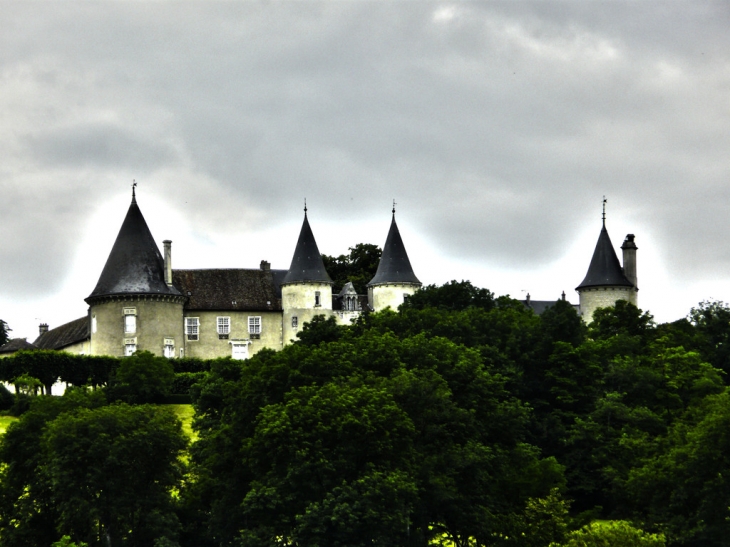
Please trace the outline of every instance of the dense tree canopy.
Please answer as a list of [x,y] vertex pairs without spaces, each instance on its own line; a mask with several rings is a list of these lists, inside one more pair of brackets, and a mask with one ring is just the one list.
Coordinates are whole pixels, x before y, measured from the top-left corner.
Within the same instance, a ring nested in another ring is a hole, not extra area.
[[[398,310],[364,314],[350,327],[320,316],[302,327],[297,342],[278,352],[263,350],[248,360],[166,360],[144,353],[105,364],[49,353],[0,360],[0,375],[29,384],[74,377],[73,384],[98,386],[94,391],[71,389],[65,397],[28,396],[30,408],[0,441],[0,545],[44,547],[60,541],[99,544],[108,536],[115,544],[196,547],[261,546],[470,546],[560,547],[612,545],[685,547],[725,545],[730,534],[729,379],[730,310],[722,302],[702,302],[683,320],[657,326],[651,315],[625,302],[596,311],[592,325],[585,325],[569,303],[559,300],[538,317],[521,302],[454,280],[442,286],[426,286]],[[137,404],[162,398],[171,389],[192,392],[199,438],[189,449],[190,471],[182,477],[180,429],[168,414]],[[108,406],[107,399],[133,403]]]
[[326,270],[334,282],[333,293],[339,292],[348,281],[352,283],[358,294],[366,294],[366,284],[375,276],[382,252],[379,247],[373,244],[360,244],[349,248],[349,253],[335,257],[322,255]]
[[0,319],[0,346],[1,346],[8,342],[10,338],[9,337],[9,333],[12,329],[9,328],[8,324],[4,320]]

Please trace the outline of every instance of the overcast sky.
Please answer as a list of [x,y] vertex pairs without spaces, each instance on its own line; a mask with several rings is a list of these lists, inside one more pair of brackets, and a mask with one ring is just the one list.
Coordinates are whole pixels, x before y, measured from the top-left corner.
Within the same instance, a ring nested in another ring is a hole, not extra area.
[[256,267],[265,258],[276,268],[288,269],[301,223],[303,199],[307,198],[310,221],[321,252],[338,255],[359,242],[384,244],[393,198],[397,201],[397,219],[417,276],[426,284],[464,278],[500,294],[548,300],[563,292],[575,303],[601,227],[601,197],[608,196],[608,229],[617,251],[626,233],[636,233],[640,306],[664,322],[683,317],[702,299],[730,300],[730,6],[728,2],[183,2],[3,2],[0,14],[0,315],[19,336],[34,340],[40,320],[56,326],[86,314],[84,299],[93,290],[128,207],[133,179],[138,181],[138,201],[156,240],[173,239],[173,267]]

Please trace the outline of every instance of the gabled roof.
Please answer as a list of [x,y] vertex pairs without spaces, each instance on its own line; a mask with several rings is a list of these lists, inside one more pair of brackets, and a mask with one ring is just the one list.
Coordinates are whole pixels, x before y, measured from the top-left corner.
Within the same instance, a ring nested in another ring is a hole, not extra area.
[[89,325],[89,319],[87,315],[50,330],[40,335],[33,343],[36,347],[41,349],[58,350],[78,342],[84,341],[90,338]]
[[111,295],[142,294],[179,295],[178,291],[164,282],[164,261],[134,197],[95,289],[88,298]]
[[367,286],[389,283],[394,283],[421,284],[415,275],[412,268],[404,245],[395,220],[395,214],[393,213],[392,221],[379,264],[375,275]]
[[286,270],[236,269],[192,269],[190,270],[173,270],[173,283],[187,299],[184,306],[185,310],[281,311],[281,292],[280,285],[287,272]]
[[309,282],[332,283],[332,281],[326,270],[320,253],[307,218],[306,209],[302,227],[289,270],[282,283]]
[[626,278],[607,231],[604,223],[600,233],[588,271],[583,281],[575,290],[591,287],[600,286],[626,286],[633,287],[633,284]]
[[6,344],[0,346],[0,354],[14,353],[14,352],[22,350],[35,350],[39,348],[33,344],[29,343],[25,338],[17,338],[9,340]]

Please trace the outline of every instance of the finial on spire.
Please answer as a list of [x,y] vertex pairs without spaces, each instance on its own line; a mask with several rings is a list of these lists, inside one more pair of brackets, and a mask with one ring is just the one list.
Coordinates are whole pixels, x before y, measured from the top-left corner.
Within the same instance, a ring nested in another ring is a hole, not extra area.
[[394,215],[396,211],[395,209],[396,205],[396,202],[394,198],[393,201],[392,214]]
[[603,225],[605,228],[606,214],[606,206],[607,200],[605,196],[604,194],[602,204],[603,204],[603,208],[602,217]]
[[133,179],[132,190],[133,190],[132,195],[132,201],[136,203],[136,193],[135,191],[137,184],[136,180]]
[[306,217],[307,212],[308,208],[307,210],[306,198],[304,198],[304,212]]

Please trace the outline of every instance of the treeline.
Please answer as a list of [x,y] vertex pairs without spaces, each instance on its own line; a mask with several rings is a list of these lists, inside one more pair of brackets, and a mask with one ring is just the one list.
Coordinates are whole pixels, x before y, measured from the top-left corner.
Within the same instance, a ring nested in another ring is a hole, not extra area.
[[[591,326],[585,326],[569,303],[558,301],[539,317],[521,303],[460,281],[422,289],[398,310],[364,315],[353,327],[338,326],[333,319],[319,318],[303,327],[297,342],[278,352],[263,350],[247,361],[214,360],[186,372],[196,413],[197,441],[190,446],[183,465],[178,423],[162,411],[141,404],[151,399],[142,377],[170,378],[161,359],[144,353],[124,360],[98,389],[76,388],[63,397],[34,397],[30,408],[0,441],[0,545],[48,546],[62,536],[91,545],[224,546],[578,546],[723,546],[730,531],[730,401],[726,373],[730,367],[730,311],[723,303],[702,303],[680,322],[656,325],[650,315],[624,302],[597,312]],[[155,426],[136,437],[130,432],[145,422]],[[135,475],[128,485],[115,480],[128,472]],[[146,437],[160,427],[159,444]]]

